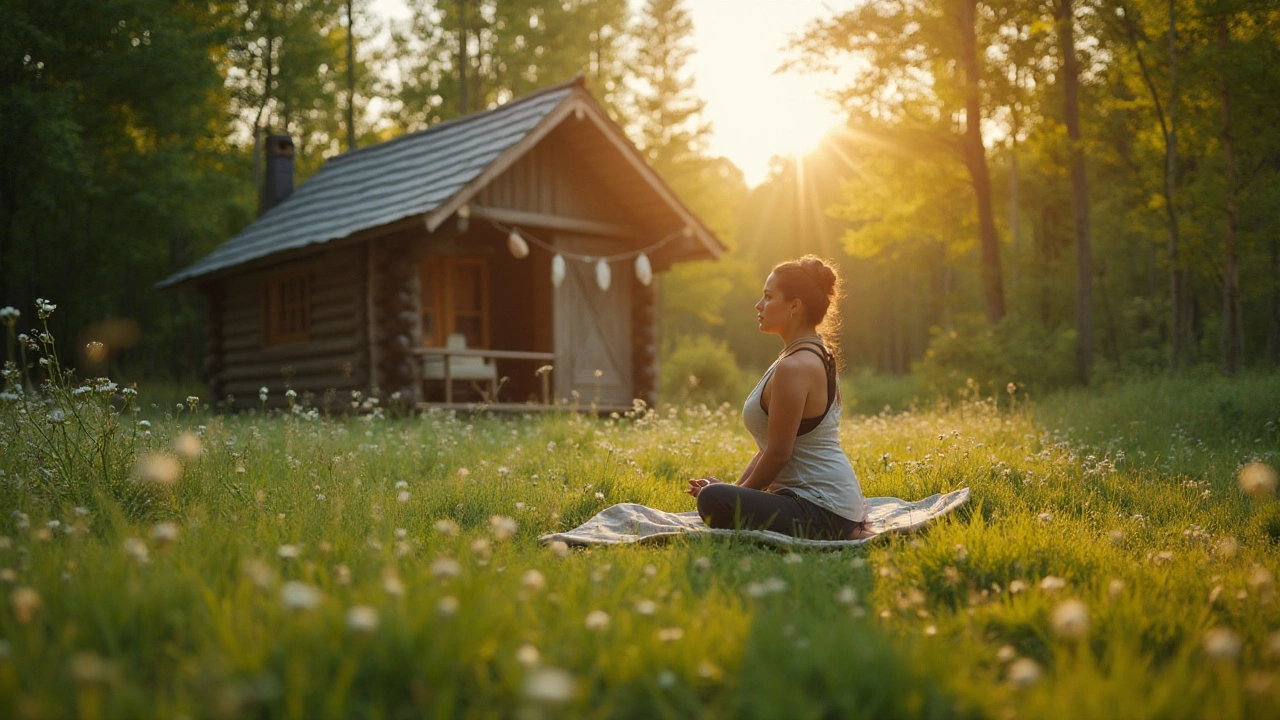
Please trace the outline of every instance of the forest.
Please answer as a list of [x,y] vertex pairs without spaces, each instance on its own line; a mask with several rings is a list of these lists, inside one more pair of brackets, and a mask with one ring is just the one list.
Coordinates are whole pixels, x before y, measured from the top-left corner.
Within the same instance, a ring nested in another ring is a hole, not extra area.
[[[1230,375],[1280,364],[1280,10],[1265,0],[914,0],[840,3],[793,32],[782,73],[824,73],[847,124],[806,155],[775,158],[768,179],[752,189],[732,161],[708,151],[712,131],[687,63],[694,52],[691,16],[681,0],[502,0],[408,0],[409,19],[387,20],[366,0],[64,0],[0,0],[0,304],[29,310],[37,297],[58,303],[52,333],[75,344],[104,343],[107,371],[125,378],[197,379],[202,349],[202,311],[195,293],[160,293],[153,284],[211,250],[254,219],[266,133],[288,132],[297,148],[299,182],[337,154],[492,106],[578,74],[664,178],[731,248],[719,262],[679,266],[660,280],[665,396],[689,394],[688,375],[702,378],[696,391],[717,399],[737,392],[742,371],[767,365],[775,349],[757,337],[751,309],[770,266],[809,251],[837,261],[845,276],[843,344],[846,365],[864,377],[912,374],[921,389],[1046,390],[1147,374],[1200,371]],[[101,359],[80,357],[82,372]]]

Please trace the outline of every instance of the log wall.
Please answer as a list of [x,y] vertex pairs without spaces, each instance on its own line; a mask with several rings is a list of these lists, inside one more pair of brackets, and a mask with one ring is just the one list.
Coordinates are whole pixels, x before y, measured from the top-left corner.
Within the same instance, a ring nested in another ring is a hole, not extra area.
[[[236,408],[257,407],[259,388],[268,388],[270,406],[284,405],[284,390],[291,388],[300,394],[313,393],[319,401],[330,390],[338,392],[340,402],[348,399],[351,390],[367,391],[369,384],[364,268],[366,247],[350,246],[320,252],[311,257],[249,272],[210,285],[206,291],[210,299],[209,333],[206,366],[209,382],[219,400],[232,396]],[[283,272],[312,272],[310,333],[309,340],[263,347],[262,284]]]

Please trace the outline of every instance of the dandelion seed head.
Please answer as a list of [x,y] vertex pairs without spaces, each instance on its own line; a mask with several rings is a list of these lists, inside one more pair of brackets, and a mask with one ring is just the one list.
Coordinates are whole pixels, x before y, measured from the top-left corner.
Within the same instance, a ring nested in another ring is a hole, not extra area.
[[999,648],[996,655],[997,661],[1003,664],[1011,661],[1018,656],[1015,649],[1013,646],[1006,644]]
[[510,539],[516,532],[518,527],[516,521],[510,517],[498,515],[495,515],[490,517],[490,526],[496,540],[503,541]]
[[282,560],[292,560],[297,559],[300,555],[300,550],[298,546],[291,544],[285,544],[278,547],[277,552],[278,557]]
[[154,485],[169,485],[177,481],[182,473],[182,467],[177,457],[169,453],[152,451],[147,453],[140,457],[135,469],[135,477],[138,481]]
[[847,605],[852,605],[858,602],[858,593],[852,586],[844,586],[839,591],[837,595],[837,600],[840,604]]
[[542,573],[535,569],[530,569],[525,572],[522,577],[522,586],[528,590],[535,592],[539,592],[545,588],[546,582]]
[[1125,584],[1123,580],[1116,578],[1109,581],[1108,592],[1110,599],[1115,600],[1124,592]]
[[657,610],[657,605],[653,600],[643,599],[636,602],[634,606],[635,612],[642,616],[651,616],[655,614]]
[[1233,536],[1224,536],[1218,540],[1215,546],[1215,554],[1220,557],[1229,559],[1233,558],[1237,555],[1239,547],[1238,541]]
[[10,594],[10,604],[15,617],[20,624],[29,624],[33,619],[35,614],[41,606],[41,597],[38,591],[31,587],[23,586],[14,589]]
[[1231,661],[1239,657],[1243,644],[1241,638],[1234,630],[1224,627],[1215,627],[1207,631],[1203,637],[1202,646],[1206,655],[1216,660],[1225,661]]
[[1275,497],[1277,490],[1278,480],[1276,471],[1265,463],[1256,461],[1246,464],[1238,473],[1238,483],[1241,490],[1251,497],[1260,498],[1266,498]]
[[456,536],[460,531],[458,524],[452,520],[448,519],[442,519],[436,521],[433,525],[434,530],[438,533],[445,536]]
[[1070,599],[1059,604],[1054,610],[1051,616],[1051,624],[1055,633],[1061,638],[1074,640],[1082,638],[1087,634],[1089,625],[1089,616],[1087,606],[1081,601],[1074,599]]
[[241,567],[242,571],[250,580],[254,585],[263,590],[269,590],[275,585],[276,579],[276,574],[274,569],[269,564],[258,559],[247,559],[242,562]]
[[570,553],[570,549],[567,543],[557,540],[551,542],[548,547],[554,556],[561,558],[566,558]]
[[392,567],[384,569],[382,578],[383,582],[383,588],[386,593],[393,596],[399,597],[404,595],[404,586],[401,580]]
[[397,501],[401,503],[406,503],[410,500],[411,496],[410,492],[406,490],[400,490],[397,495]]
[[1010,582],[1008,589],[1009,594],[1017,594],[1026,590],[1029,589],[1029,584],[1022,580],[1018,579]]

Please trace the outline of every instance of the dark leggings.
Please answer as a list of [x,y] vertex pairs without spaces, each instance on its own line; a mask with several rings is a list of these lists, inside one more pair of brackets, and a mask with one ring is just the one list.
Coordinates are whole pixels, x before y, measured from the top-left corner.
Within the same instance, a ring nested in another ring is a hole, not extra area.
[[697,497],[697,511],[709,527],[724,529],[752,529],[769,530],[795,537],[826,540],[850,538],[864,524],[846,519],[796,495],[787,488],[774,493],[756,490],[728,483],[713,483],[701,489]]

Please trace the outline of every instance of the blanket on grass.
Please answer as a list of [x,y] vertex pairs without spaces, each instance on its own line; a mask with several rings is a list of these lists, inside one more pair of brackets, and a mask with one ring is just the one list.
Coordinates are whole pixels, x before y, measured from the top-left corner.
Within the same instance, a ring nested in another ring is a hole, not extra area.
[[570,545],[605,545],[660,542],[681,536],[730,536],[750,539],[769,545],[827,548],[857,547],[884,534],[911,532],[952,511],[969,499],[968,487],[946,493],[936,494],[914,502],[891,497],[867,498],[868,528],[876,534],[865,539],[829,541],[802,539],[771,531],[714,529],[706,527],[696,511],[671,513],[636,504],[617,504],[605,509],[577,528],[564,532],[545,535],[540,538],[543,542],[562,541]]

